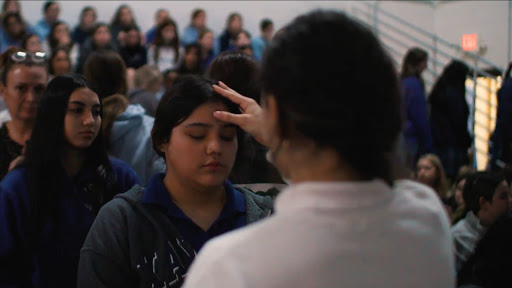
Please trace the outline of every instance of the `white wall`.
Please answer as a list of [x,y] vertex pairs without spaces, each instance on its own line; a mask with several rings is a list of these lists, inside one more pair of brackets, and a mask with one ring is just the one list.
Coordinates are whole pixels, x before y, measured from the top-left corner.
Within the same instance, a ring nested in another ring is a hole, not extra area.
[[[161,7],[169,9],[172,17],[177,21],[181,32],[188,24],[191,11],[199,6],[207,11],[208,19],[208,26],[218,34],[223,30],[227,15],[231,12],[240,12],[244,19],[244,26],[254,36],[259,34],[258,27],[260,20],[265,17],[272,18],[277,30],[298,15],[316,8],[330,8],[354,13],[353,7],[364,8],[371,13],[367,7],[356,1],[60,1],[61,9],[61,18],[72,26],[76,26],[81,8],[87,5],[92,5],[97,8],[100,21],[109,23],[116,8],[123,3],[128,3],[133,9],[141,29],[145,31],[151,27],[153,23],[154,12]],[[413,1],[379,1],[380,7],[410,22],[455,44],[460,44],[461,34],[470,33],[478,33],[480,39],[488,45],[488,51],[484,56],[501,67],[506,67],[508,59],[508,1],[447,1],[435,7],[426,4]],[[29,23],[34,24],[41,16],[41,12],[44,1],[22,1],[23,14]],[[398,54],[403,53],[406,49],[388,41],[387,43],[397,49]],[[401,40],[408,44],[413,42],[402,37]],[[417,35],[423,41],[429,41],[423,36]],[[399,63],[401,56],[394,55]],[[380,19],[386,19],[383,15]],[[365,18],[371,22],[371,18]],[[408,28],[402,27],[404,31]]]
[[503,66],[507,66],[509,41],[508,30],[508,16],[509,10],[507,1],[454,1],[449,3],[439,5],[436,9],[435,30],[439,36],[451,42],[460,44],[462,35],[475,33],[478,34],[479,42],[487,43],[488,49],[484,57],[498,65]]
[[[167,8],[170,12],[172,17],[176,20],[181,32],[189,24],[191,11],[196,8],[204,8],[207,12],[207,24],[217,34],[221,33],[225,25],[227,16],[232,12],[238,12],[242,14],[245,28],[255,36],[259,35],[259,23],[263,18],[268,17],[274,21],[274,26],[278,29],[298,15],[316,8],[332,8],[340,10],[346,6],[342,0],[337,2],[329,1],[59,1],[61,8],[61,18],[72,26],[77,24],[80,12],[83,7],[89,5],[96,7],[99,21],[110,23],[117,6],[126,3],[131,6],[134,11],[138,24],[144,32],[153,25],[155,11],[160,8]],[[34,24],[41,18],[44,1],[22,1],[23,14],[29,23]]]

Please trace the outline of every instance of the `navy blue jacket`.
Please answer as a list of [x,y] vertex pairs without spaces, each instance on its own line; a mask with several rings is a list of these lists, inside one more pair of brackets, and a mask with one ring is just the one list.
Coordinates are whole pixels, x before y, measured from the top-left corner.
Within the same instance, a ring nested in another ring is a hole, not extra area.
[[[43,223],[42,236],[38,241],[37,255],[26,253],[29,209],[28,180],[28,169],[22,166],[8,173],[0,184],[0,287],[76,287],[77,274],[80,250],[96,215],[86,201],[87,194],[77,183],[83,183],[92,176],[94,171],[84,169],[73,179],[69,179],[63,168],[56,171],[58,182],[62,188],[57,211],[58,223],[47,221]],[[140,180],[131,167],[126,163],[116,159],[110,159],[116,181],[114,194],[123,193],[136,184],[140,184]]]
[[430,125],[429,124],[427,109],[426,98],[423,86],[419,79],[415,77],[409,77],[401,80],[402,90],[406,112],[406,118],[405,137],[408,142],[416,144],[419,146],[419,153],[422,154],[433,152],[433,144]]

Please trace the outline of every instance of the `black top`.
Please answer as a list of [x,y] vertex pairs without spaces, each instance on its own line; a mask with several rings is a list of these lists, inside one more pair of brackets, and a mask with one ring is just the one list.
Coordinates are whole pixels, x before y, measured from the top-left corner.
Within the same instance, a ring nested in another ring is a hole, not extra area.
[[0,180],[4,178],[8,171],[10,163],[17,157],[21,155],[23,146],[15,142],[9,137],[9,133],[5,122],[0,129]]
[[127,68],[132,68],[136,69],[146,64],[147,64],[147,51],[145,47],[143,46],[129,47],[127,46],[120,49],[120,54],[123,59],[125,62]]

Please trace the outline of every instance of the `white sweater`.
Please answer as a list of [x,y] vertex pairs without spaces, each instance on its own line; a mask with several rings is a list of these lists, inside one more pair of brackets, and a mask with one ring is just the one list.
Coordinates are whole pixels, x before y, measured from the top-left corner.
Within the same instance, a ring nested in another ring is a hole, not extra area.
[[168,69],[173,69],[178,68],[181,63],[184,52],[181,46],[179,50],[179,55],[176,55],[175,51],[173,47],[166,46],[164,47],[160,47],[159,52],[159,57],[155,63],[155,56],[156,50],[154,45],[149,46],[147,56],[148,64],[151,65],[157,66],[160,72],[163,72]]
[[378,179],[370,182],[348,183],[335,182],[327,183],[315,182],[292,185],[281,193],[276,200],[276,213],[265,220],[219,237],[206,244],[189,271],[184,287],[267,287],[305,287],[357,287],[430,288],[455,287],[453,247],[449,229],[450,224],[442,205],[434,191],[423,185],[409,181],[397,181],[393,188]]

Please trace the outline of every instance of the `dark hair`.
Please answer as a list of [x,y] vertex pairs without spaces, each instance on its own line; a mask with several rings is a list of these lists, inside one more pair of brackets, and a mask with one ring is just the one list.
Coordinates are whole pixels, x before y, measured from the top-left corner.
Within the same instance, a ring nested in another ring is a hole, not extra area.
[[81,23],[86,12],[91,11],[93,11],[95,16],[95,18],[97,18],[96,11],[96,9],[92,6],[85,6],[81,11],[79,18],[80,16],[80,21],[79,25]]
[[250,38],[251,40],[251,34],[246,30],[243,29],[237,33],[235,39],[237,39],[240,34],[245,34],[249,40]]
[[199,34],[198,39],[199,39],[203,38],[206,34],[211,33],[213,34],[213,31],[207,28],[203,29]]
[[49,9],[51,5],[55,4],[57,5],[59,4],[55,1],[46,1],[43,6],[43,12],[46,13],[48,9]]
[[272,20],[271,20],[267,18],[263,19],[260,23],[260,31],[262,31],[266,30],[269,26],[273,25],[273,24]]
[[194,9],[191,15],[191,19],[192,21],[197,18],[200,14],[205,14],[205,10],[204,10],[200,8],[195,8],[197,9]]
[[133,25],[128,25],[130,26],[126,26],[122,28],[122,31],[128,33],[130,31],[134,30],[138,32],[140,32],[140,29],[138,27]]
[[10,71],[13,67],[17,65],[21,65],[30,67],[35,66],[45,67],[47,72],[47,65],[46,61],[40,63],[36,63],[30,60],[30,58],[25,61],[21,62],[16,62],[11,59],[12,54],[19,51],[23,52],[30,53],[21,48],[17,47],[12,47],[1,54],[0,58],[1,76],[1,81],[4,86],[7,85],[7,77]]
[[[190,43],[185,46],[185,55],[189,53],[190,51],[195,49],[196,52],[195,53],[197,57],[197,62],[195,66],[191,70],[192,73],[201,74],[202,74],[201,63],[201,48],[199,44],[195,43]],[[186,59],[185,59],[182,64],[182,65],[186,65],[185,64]]]
[[230,23],[237,17],[241,19],[242,19],[242,18],[241,14],[237,13],[238,12],[233,12],[228,15],[227,21],[228,27]]
[[122,4],[124,5],[119,6],[115,13],[110,25],[113,26],[122,26],[120,18],[121,10],[124,9],[129,9],[132,15],[132,20],[130,24],[130,25],[137,26],[137,24],[135,20],[135,17],[132,10],[127,4]]
[[261,93],[260,72],[260,65],[255,59],[240,51],[225,51],[218,55],[209,66],[206,76],[210,79],[216,81],[221,81],[237,92],[243,95],[251,98],[258,102],[259,102]]
[[469,72],[469,67],[463,62],[456,60],[452,60],[444,69],[442,73],[438,78],[431,91],[429,98],[432,101],[433,98],[440,97],[446,89],[449,87],[457,89],[460,95],[465,95],[465,84],[466,78]]
[[[67,57],[71,67],[71,61],[68,49],[64,48],[60,47],[62,48],[58,48],[52,52],[50,59],[48,61],[48,70],[51,75],[54,75],[55,73],[54,69],[53,68],[53,61],[57,56],[60,51],[62,51],[66,53]],[[71,70],[71,68],[69,69]]]
[[[53,54],[53,50],[59,47],[59,40],[54,36],[55,31],[59,25],[65,25],[67,28],[69,34],[69,27],[66,22],[60,21],[56,21],[51,27],[50,33],[48,35],[48,41],[50,48]],[[69,48],[71,48],[73,44],[72,41],[71,44],[70,43]]]
[[127,90],[126,71],[126,67],[122,58],[115,52],[108,50],[100,50],[92,53],[87,59],[84,66],[84,74],[91,86],[98,94],[101,100],[113,94],[121,94],[126,95]]
[[[78,88],[90,88],[85,78],[80,75],[63,75],[56,77],[50,81],[40,101],[32,134],[27,146],[26,157],[23,165],[27,167],[28,173],[29,198],[31,203],[29,220],[31,239],[36,243],[42,228],[43,219],[51,219],[58,222],[57,207],[62,187],[57,176],[61,168],[59,154],[65,145],[64,122],[70,95]],[[111,189],[107,189],[107,185],[113,182],[113,172],[104,145],[101,130],[98,135],[86,152],[84,167],[91,167],[97,172],[94,185],[94,189],[90,189],[88,201],[96,213],[101,206],[112,198]]]
[[[153,148],[158,155],[165,158],[165,154],[159,149],[160,145],[169,142],[173,128],[177,126],[187,119],[198,107],[205,103],[218,102],[224,103],[230,112],[238,114],[240,113],[237,105],[214,92],[212,86],[213,83],[200,76],[192,75],[185,75],[178,78],[171,88],[165,93],[160,101],[156,111],[154,125],[152,131],[152,136]],[[237,137],[240,141],[240,129],[237,129]]]
[[465,203],[466,211],[472,211],[476,216],[480,209],[480,198],[484,198],[487,202],[492,202],[493,195],[495,194],[496,189],[501,182],[505,180],[503,175],[498,173],[488,172],[476,172],[466,178],[466,182],[463,189],[463,198]]
[[173,48],[175,52],[176,57],[175,58],[175,62],[177,62],[179,58],[179,37],[177,25],[175,21],[169,18],[165,19],[164,19],[160,25],[158,25],[155,38],[154,45],[155,49],[154,58],[155,63],[158,63],[159,53],[160,48],[165,45],[165,40],[163,39],[162,32],[164,28],[170,25],[174,27],[175,32],[175,36],[171,43],[170,44]]
[[17,0],[5,0],[2,5],[2,9],[1,13],[4,14],[6,12],[7,6],[10,3],[8,2],[13,2],[17,3],[18,7],[18,12],[21,16],[21,5],[19,1]]
[[22,34],[25,34],[26,32],[26,28],[22,18],[20,14],[16,12],[10,12],[6,14],[5,15],[2,19],[2,27],[5,29],[7,29],[8,19],[13,18],[14,18],[23,26],[23,30]]
[[39,40],[39,36],[35,34],[26,34],[23,38],[21,42],[21,48],[25,50],[27,49],[28,40],[33,37],[37,37]]
[[[291,138],[293,134],[299,134],[314,141],[320,146],[334,148],[345,163],[350,166],[364,179],[382,178],[388,182],[392,182],[391,163],[392,152],[401,128],[400,88],[393,62],[376,37],[367,27],[341,12],[319,10],[298,17],[274,38],[263,57],[262,80],[263,96],[273,95],[278,105],[280,133],[283,139]],[[311,58],[311,53],[317,47],[324,47],[322,52]],[[368,77],[368,67],[372,67],[372,72],[379,77]]]
[[423,49],[416,47],[412,47],[414,48],[409,49],[406,54],[403,60],[400,76],[401,80],[411,76],[419,78],[423,82],[420,71],[419,72],[418,66],[419,64],[428,60],[428,53]]

